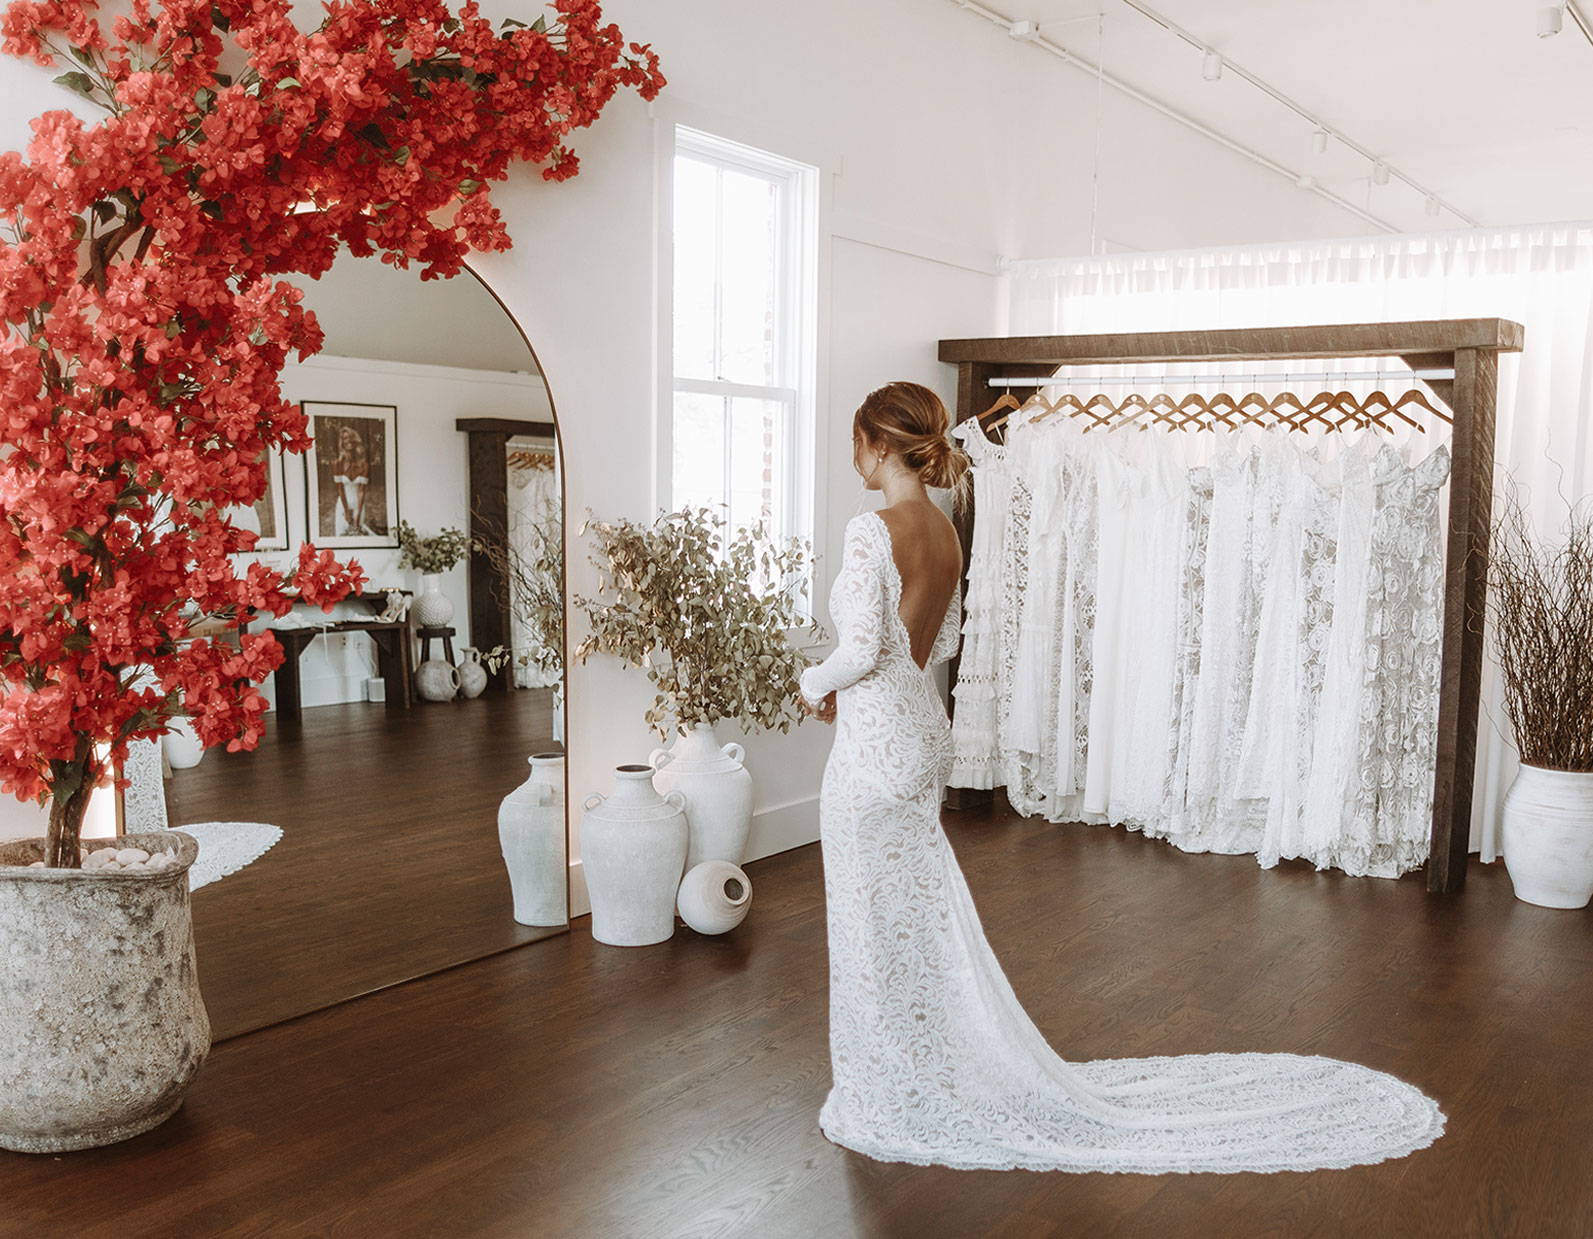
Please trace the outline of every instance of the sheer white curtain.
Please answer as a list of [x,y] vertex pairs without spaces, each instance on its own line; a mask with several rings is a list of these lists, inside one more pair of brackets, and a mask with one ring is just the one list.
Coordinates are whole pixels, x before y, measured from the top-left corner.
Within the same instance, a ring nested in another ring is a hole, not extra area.
[[[1593,222],[1414,235],[1284,243],[1015,263],[1011,266],[1012,334],[1092,333],[1480,317],[1511,318],[1525,326],[1525,352],[1502,355],[1498,414],[1496,495],[1512,483],[1541,531],[1554,536],[1562,527],[1566,503],[1593,492]],[[1490,862],[1499,855],[1498,810],[1517,764],[1491,658],[1485,675],[1471,843]],[[1309,363],[1291,362],[1288,371],[1313,370]]]

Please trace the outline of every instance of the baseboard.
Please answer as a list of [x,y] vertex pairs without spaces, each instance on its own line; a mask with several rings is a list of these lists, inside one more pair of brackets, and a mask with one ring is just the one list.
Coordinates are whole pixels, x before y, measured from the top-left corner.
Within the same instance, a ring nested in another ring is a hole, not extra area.
[[[764,809],[754,814],[746,858],[749,862],[818,841],[818,797],[811,796]],[[571,918],[589,915],[590,907],[582,861],[576,859],[570,866]]]

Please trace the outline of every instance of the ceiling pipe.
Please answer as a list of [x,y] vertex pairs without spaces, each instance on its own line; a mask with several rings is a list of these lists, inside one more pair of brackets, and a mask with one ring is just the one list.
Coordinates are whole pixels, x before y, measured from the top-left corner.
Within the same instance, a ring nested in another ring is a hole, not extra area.
[[[1310,123],[1314,128],[1326,131],[1337,141],[1375,165],[1381,163],[1388,167],[1392,175],[1424,197],[1437,200],[1442,208],[1471,227],[1483,227],[1479,221],[1446,201],[1429,188],[1403,172],[1382,160],[1368,149],[1325,123],[1322,119],[1264,80],[1224,57],[1224,67]],[[1210,47],[1189,31],[1138,0],[1121,0],[1126,5],[1203,53]],[[1577,20],[1581,20],[1572,3],[1567,6]]]
[[[1123,94],[1295,184],[1299,184],[1300,173],[1237,141],[1107,72],[1100,66],[1041,35],[1023,41],[1028,44],[1088,73]],[[1393,233],[1406,231],[1318,184],[1310,191],[1383,231]],[[951,0],[957,7],[982,18],[1010,35],[1014,23],[1012,19],[974,0]]]

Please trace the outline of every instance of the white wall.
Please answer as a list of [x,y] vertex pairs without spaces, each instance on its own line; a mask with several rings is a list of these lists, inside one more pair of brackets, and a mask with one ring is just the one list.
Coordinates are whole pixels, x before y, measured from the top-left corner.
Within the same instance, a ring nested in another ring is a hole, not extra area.
[[[821,313],[820,467],[817,471],[818,548],[832,564],[859,493],[847,459],[851,411],[869,388],[900,377],[928,383],[950,399],[955,375],[934,356],[941,335],[1000,334],[1006,312],[997,258],[1078,252],[1088,235],[1092,81],[1038,56],[949,4],[915,0],[811,0],[807,3],[611,0],[604,10],[630,37],[657,46],[670,84],[656,109],[623,92],[594,129],[576,136],[583,172],[571,182],[550,185],[525,168],[494,193],[516,245],[508,254],[482,255],[475,267],[515,314],[533,343],[559,414],[569,478],[572,532],[588,508],[604,517],[649,517],[656,508],[652,444],[657,391],[655,254],[655,124],[676,116],[718,133],[822,166],[828,179]],[[1167,121],[1129,113],[1109,155],[1125,167],[1100,205],[1106,235],[1141,248],[1359,231],[1347,217],[1323,220],[1319,204],[1230,153]],[[606,785],[613,765],[645,755],[655,743],[640,720],[650,695],[644,676],[598,660],[570,671],[571,803]],[[831,734],[808,724],[790,736],[758,736],[747,746],[759,793],[753,852],[758,855],[816,837],[816,793]],[[49,83],[50,72],[8,58],[0,63],[0,148],[22,145],[27,115],[72,101]],[[578,545],[570,555],[572,588],[590,590],[594,578]],[[488,0],[489,16],[524,16],[523,5]]]

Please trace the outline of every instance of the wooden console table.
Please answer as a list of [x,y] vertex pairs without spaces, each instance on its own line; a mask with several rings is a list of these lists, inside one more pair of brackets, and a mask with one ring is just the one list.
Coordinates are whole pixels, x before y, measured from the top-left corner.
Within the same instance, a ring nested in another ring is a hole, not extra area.
[[379,673],[386,685],[386,701],[389,707],[400,705],[406,709],[412,706],[412,661],[409,625],[407,621],[345,620],[314,627],[269,629],[284,650],[284,660],[276,673],[276,714],[279,722],[299,722],[302,717],[302,709],[299,660],[305,648],[319,635],[363,632],[369,634],[377,650]]

